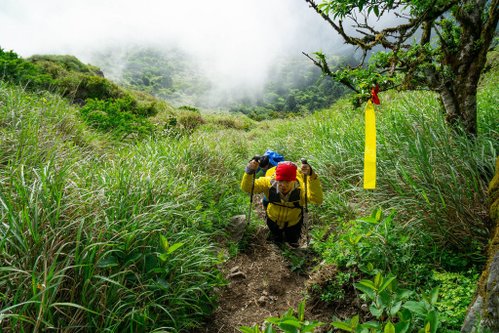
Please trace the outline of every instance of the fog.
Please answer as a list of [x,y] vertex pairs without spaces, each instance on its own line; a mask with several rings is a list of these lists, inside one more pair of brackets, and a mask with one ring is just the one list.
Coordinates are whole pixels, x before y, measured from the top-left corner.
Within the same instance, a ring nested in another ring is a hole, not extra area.
[[146,44],[158,47],[179,47],[198,57],[209,70],[215,81],[223,85],[245,85],[252,86],[261,84],[272,61],[283,55],[300,55],[302,51],[333,50],[340,53],[344,48],[344,43],[334,32],[308,5],[304,0],[196,0],[188,1],[154,0],[135,1],[131,0],[87,0],[83,1],[63,0],[0,0],[0,48],[12,50],[24,57],[36,54],[73,54],[85,62],[92,60],[92,54],[106,47],[124,45]]

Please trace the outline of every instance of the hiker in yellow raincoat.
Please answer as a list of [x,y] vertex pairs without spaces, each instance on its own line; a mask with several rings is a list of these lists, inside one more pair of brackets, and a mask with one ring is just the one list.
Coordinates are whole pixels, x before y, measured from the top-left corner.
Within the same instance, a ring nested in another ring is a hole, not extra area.
[[[313,171],[309,164],[302,164],[300,172],[294,163],[288,161],[280,162],[275,168],[275,172],[271,169],[267,171],[266,176],[254,179],[254,174],[258,167],[258,163],[255,159],[247,164],[241,183],[241,189],[246,192],[251,193],[264,193],[269,201],[266,211],[266,222],[268,227],[271,232],[271,239],[279,243],[285,241],[293,247],[297,247],[303,225],[303,209],[306,201],[317,204],[321,204],[323,199],[323,194],[321,184],[317,174]],[[307,188],[305,189],[304,175],[308,177],[306,183]]]

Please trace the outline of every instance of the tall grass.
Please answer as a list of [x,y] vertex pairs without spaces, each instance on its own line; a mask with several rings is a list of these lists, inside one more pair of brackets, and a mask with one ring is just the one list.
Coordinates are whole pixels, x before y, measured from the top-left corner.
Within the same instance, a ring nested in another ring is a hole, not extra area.
[[[216,296],[213,290],[224,282],[215,266],[220,260],[211,235],[220,232],[231,216],[241,212],[239,204],[244,197],[237,189],[233,165],[238,157],[221,158],[219,147],[206,141],[203,136],[159,141],[150,140],[131,145],[113,143],[104,136],[88,131],[75,116],[75,110],[56,97],[26,94],[19,89],[1,85],[0,90],[1,153],[0,158],[0,262],[0,328],[10,332],[29,332],[56,329],[70,331],[186,331],[197,326],[212,311]],[[161,243],[163,237],[176,251],[169,252]]]
[[[487,219],[486,194],[487,185],[493,174],[498,145],[496,121],[499,117],[499,111],[491,104],[479,108],[481,134],[474,140],[470,140],[465,134],[447,127],[436,96],[427,92],[411,93],[386,93],[381,96],[382,105],[377,108],[377,188],[373,191],[363,191],[362,186],[364,134],[363,109],[353,109],[347,101],[338,102],[332,109],[323,111],[303,120],[270,124],[273,130],[262,141],[274,143],[274,147],[291,159],[297,160],[301,157],[307,157],[313,168],[318,171],[326,190],[325,203],[320,209],[314,208],[323,222],[328,223],[368,214],[376,207],[397,210],[400,221],[415,231],[424,231],[440,249],[465,251],[470,255],[476,255],[478,260],[484,260],[480,255],[482,247],[486,244],[490,226]],[[265,142],[256,143],[260,150],[265,147]]]

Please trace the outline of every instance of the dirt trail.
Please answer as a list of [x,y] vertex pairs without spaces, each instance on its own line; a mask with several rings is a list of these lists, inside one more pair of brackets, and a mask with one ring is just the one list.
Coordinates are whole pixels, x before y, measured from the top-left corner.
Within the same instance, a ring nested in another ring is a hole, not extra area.
[[[274,244],[266,240],[268,231],[265,227],[260,227],[252,237],[249,242],[248,248],[224,264],[222,270],[229,281],[228,285],[221,290],[219,302],[219,307],[215,312],[207,326],[199,332],[214,333],[230,333],[241,332],[237,329],[241,326],[251,326],[262,323],[268,317],[281,315],[290,308],[296,309],[299,302],[304,298],[307,280],[309,279],[308,273],[293,272],[290,268],[290,262],[283,254],[283,250]],[[315,314],[309,312],[307,319],[327,320],[331,315],[320,311]]]

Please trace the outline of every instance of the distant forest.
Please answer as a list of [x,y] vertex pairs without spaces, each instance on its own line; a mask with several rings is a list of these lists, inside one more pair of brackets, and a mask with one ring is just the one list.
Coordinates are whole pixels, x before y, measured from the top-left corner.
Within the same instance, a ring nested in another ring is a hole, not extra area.
[[[106,76],[125,86],[145,91],[178,107],[183,106],[190,106],[203,109],[220,109],[244,114],[255,120],[261,120],[275,118],[282,118],[302,114],[306,114],[329,106],[348,91],[345,87],[328,77],[323,76],[321,70],[314,65],[302,55],[295,55],[280,59],[273,64],[263,89],[258,93],[250,92],[246,94],[234,91],[225,94],[231,95],[220,98],[214,98],[210,95],[215,84],[210,78],[206,76],[206,72],[193,57],[177,49],[171,49],[167,51],[150,48],[136,48],[127,50],[110,49],[95,55],[91,62],[100,67]],[[332,68],[338,65],[345,64],[347,58],[334,57]]]

